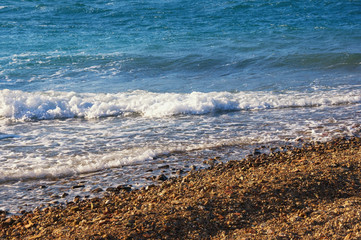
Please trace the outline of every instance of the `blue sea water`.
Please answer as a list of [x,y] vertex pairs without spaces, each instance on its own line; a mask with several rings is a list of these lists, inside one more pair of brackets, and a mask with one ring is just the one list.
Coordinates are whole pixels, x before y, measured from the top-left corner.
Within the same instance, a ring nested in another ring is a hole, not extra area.
[[[249,153],[254,146],[308,141],[324,141],[334,137],[359,135],[361,115],[361,2],[325,0],[317,1],[272,1],[260,0],[248,1],[212,0],[208,1],[168,0],[92,1],[4,0],[0,5],[0,209],[16,212],[19,208],[34,207],[46,202],[65,191],[75,195],[87,195],[94,188],[113,185],[128,184],[138,187],[148,183],[149,174],[157,174],[162,164],[170,165],[168,175],[193,165],[202,167],[203,158],[220,155],[222,160],[238,159]],[[81,192],[71,189],[71,184],[87,182]],[[15,198],[19,204],[12,204]]]

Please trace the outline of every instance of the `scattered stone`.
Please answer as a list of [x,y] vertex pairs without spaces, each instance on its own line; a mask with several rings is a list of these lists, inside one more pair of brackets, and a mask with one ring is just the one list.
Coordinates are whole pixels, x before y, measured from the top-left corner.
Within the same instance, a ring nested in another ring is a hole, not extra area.
[[130,192],[132,190],[131,186],[127,185],[121,185],[117,186],[118,191],[119,190],[123,190],[127,192]]
[[105,190],[108,192],[115,193],[119,193],[119,189],[113,187],[109,187]]
[[66,193],[63,193],[61,196],[61,198],[64,198],[68,196],[70,194]]
[[101,188],[96,188],[90,191],[93,193],[99,193],[103,191],[103,189]]
[[261,150],[257,148],[255,149],[254,150],[253,155],[260,155],[261,154]]
[[74,203],[78,203],[80,200],[80,196],[75,196],[73,200]]
[[4,227],[5,226],[9,226],[13,224],[15,221],[13,218],[9,218],[7,219],[4,221],[3,222]]
[[84,188],[86,186],[84,185],[74,185],[76,186],[72,186],[72,189]]
[[52,199],[59,199],[61,197],[59,195],[55,194],[54,194],[50,196]]
[[154,179],[157,181],[166,181],[168,178],[163,174],[159,175]]
[[158,169],[168,169],[171,167],[168,165],[162,165],[164,166],[159,166]]
[[0,217],[4,217],[9,213],[7,211],[1,210],[0,211]]

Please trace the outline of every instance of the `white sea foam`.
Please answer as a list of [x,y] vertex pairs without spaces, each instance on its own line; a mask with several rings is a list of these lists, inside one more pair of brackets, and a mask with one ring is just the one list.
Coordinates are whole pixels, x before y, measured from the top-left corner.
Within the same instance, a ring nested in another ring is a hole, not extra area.
[[[62,159],[51,159],[35,155],[37,154],[30,154],[19,163],[14,163],[10,168],[0,168],[0,183],[6,181],[19,180],[34,179],[52,177],[59,177],[75,175],[88,172],[92,172],[104,169],[111,168],[138,162],[143,162],[148,160],[159,154],[161,150],[143,149],[132,149],[122,151],[114,152],[107,154],[100,155],[94,154],[80,155],[66,158],[66,160]],[[28,162],[32,164],[20,164]]]
[[0,90],[0,116],[11,119],[19,120],[40,119],[75,118],[96,118],[121,115],[127,113],[137,113],[149,118],[169,116],[180,114],[203,114],[220,111],[252,110],[271,109],[294,107],[325,106],[340,104],[358,103],[361,102],[361,90],[344,90],[322,91],[311,93],[287,92],[279,94],[268,92],[240,92],[236,93],[222,92],[212,92],[208,93],[194,92],[188,94],[172,93],[157,93],[142,91],[137,91],[112,94],[79,93],[71,92],[56,92],[52,91],[42,92],[29,92],[5,90]]
[[84,173],[94,172],[105,169],[120,167],[126,165],[141,163],[143,164],[158,156],[174,152],[189,151],[214,147],[222,143],[216,144],[202,144],[185,146],[179,145],[171,147],[164,147],[154,148],[146,147],[125,149],[121,151],[115,151],[110,153],[77,155],[72,157],[67,156],[66,159],[61,158],[61,154],[56,158],[51,159],[35,154],[30,154],[23,159],[14,160],[13,162],[4,167],[0,168],[0,183],[8,181],[14,181],[23,180],[60,177],[78,175]]

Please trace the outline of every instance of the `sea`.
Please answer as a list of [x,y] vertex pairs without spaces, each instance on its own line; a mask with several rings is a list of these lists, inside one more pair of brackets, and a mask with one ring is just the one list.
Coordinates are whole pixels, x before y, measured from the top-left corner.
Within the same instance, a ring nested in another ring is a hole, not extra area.
[[75,197],[88,198],[102,196],[107,188],[127,185],[135,189],[158,183],[153,179],[160,174],[170,178],[186,174],[189,170],[208,168],[208,158],[218,162],[242,159],[257,148],[264,153],[279,146],[295,147],[306,142],[325,141],[338,137],[360,136],[361,125],[361,0],[210,0],[206,1],[182,0],[2,0],[0,4],[0,210],[13,214],[51,205],[64,205]]

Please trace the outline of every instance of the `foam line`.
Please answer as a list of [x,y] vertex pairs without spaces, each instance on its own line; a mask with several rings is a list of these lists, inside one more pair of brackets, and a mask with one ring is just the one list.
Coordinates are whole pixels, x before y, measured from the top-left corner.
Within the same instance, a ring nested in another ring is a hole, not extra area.
[[65,92],[56,92],[52,91],[42,92],[29,92],[5,90],[0,90],[0,116],[6,118],[17,120],[73,118],[85,118],[89,119],[102,117],[122,115],[128,113],[136,113],[149,118],[169,116],[180,114],[205,114],[213,112],[226,111],[271,109],[294,107],[302,107],[325,106],[340,104],[344,104],[357,103],[361,102],[361,90],[343,90],[321,91],[310,93],[303,93],[291,91],[277,94],[272,92],[239,92],[235,93],[223,92],[212,92],[208,93],[196,92],[186,94],[174,93],[156,93],[144,91],[137,91],[112,94],[105,94]]

